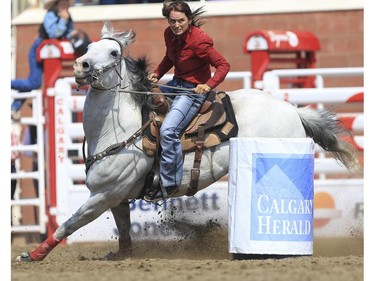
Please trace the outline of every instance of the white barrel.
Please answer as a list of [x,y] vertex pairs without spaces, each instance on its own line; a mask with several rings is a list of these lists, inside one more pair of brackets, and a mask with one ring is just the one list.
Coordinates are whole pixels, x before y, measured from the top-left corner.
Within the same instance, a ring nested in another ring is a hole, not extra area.
[[311,139],[307,138],[288,139],[282,138],[273,139],[269,138],[231,138],[230,143],[230,156],[228,202],[228,216],[229,252],[236,254],[275,255],[313,255],[313,248],[314,166],[314,152],[315,144]]

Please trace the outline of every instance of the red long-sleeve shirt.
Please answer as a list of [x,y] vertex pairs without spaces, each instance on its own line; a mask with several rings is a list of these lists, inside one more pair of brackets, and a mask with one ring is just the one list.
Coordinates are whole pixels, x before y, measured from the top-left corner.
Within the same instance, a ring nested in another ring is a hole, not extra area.
[[[213,40],[205,33],[197,27],[191,26],[182,36],[175,36],[169,27],[164,31],[164,35],[166,47],[166,53],[163,59],[155,71],[159,79],[174,66],[174,76],[196,84],[206,84],[213,88],[217,87],[225,78],[230,69],[230,65],[226,60],[213,46]],[[217,69],[216,70],[212,78],[211,76],[210,65]]]

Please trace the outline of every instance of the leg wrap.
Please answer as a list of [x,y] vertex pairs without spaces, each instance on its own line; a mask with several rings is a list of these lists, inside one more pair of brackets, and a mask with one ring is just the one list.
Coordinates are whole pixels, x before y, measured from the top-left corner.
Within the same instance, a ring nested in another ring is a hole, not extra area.
[[48,238],[40,245],[33,251],[29,253],[30,257],[31,257],[32,261],[40,261],[44,259],[62,240],[55,239],[53,236],[51,236]]

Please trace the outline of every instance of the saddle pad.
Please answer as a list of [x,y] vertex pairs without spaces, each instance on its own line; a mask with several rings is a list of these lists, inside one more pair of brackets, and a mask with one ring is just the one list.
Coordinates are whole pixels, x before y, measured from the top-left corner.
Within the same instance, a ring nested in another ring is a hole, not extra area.
[[[196,147],[197,133],[197,129],[199,125],[204,124],[205,132],[205,136],[204,147],[207,148],[217,145],[224,141],[228,140],[232,137],[238,136],[238,126],[230,99],[230,97],[224,92],[218,92],[216,100],[212,104],[210,108],[203,114],[198,114],[189,124],[182,134],[180,138],[182,146],[183,152],[193,151]],[[155,131],[155,124],[152,124],[143,131],[143,141],[142,139],[143,148],[147,155],[154,156],[157,150],[156,137],[158,129],[157,127]],[[150,114],[148,108],[142,108],[142,123],[145,123],[150,118]]]
[[192,137],[193,135],[197,135],[199,126],[204,125],[204,131],[211,130],[217,126],[223,125],[227,118],[226,117],[225,106],[224,108],[222,100],[220,96],[216,94],[214,98],[215,100],[210,103],[209,110],[204,111],[204,113],[199,112],[192,120],[185,130],[183,131],[186,136]]

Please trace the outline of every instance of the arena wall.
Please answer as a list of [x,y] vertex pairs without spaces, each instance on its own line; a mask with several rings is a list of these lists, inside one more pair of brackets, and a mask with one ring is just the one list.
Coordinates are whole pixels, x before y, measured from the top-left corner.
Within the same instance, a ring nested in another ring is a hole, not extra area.
[[[227,59],[231,65],[231,71],[241,71],[250,70],[250,55],[243,53],[242,46],[246,36],[251,32],[264,29],[269,30],[279,29],[284,30],[298,30],[309,31],[316,35],[320,41],[321,49],[317,54],[317,68],[341,67],[350,67],[363,66],[364,31],[363,24],[363,4],[342,7],[338,5],[324,8],[321,4],[325,1],[296,1],[306,4],[302,6],[289,0],[285,2],[285,8],[268,6],[268,10],[260,1],[242,1],[251,3],[242,9],[242,13],[231,4],[227,5],[227,15],[220,8],[220,2],[207,2],[205,6],[207,11],[206,23],[201,28],[213,37],[216,47]],[[72,7],[71,11],[76,27],[87,32],[91,39],[99,39],[104,20],[110,20],[117,30],[133,29],[137,35],[135,43],[130,47],[129,51],[132,56],[148,55],[152,70],[159,63],[164,53],[163,31],[168,26],[165,20],[161,15],[161,4],[135,4],[129,5]],[[41,9],[32,9],[25,12],[13,20],[16,31],[15,44],[16,67],[15,76],[20,77],[26,77],[28,73],[27,53],[37,33],[39,24],[42,20],[45,11]],[[341,86],[350,85],[363,85],[363,80],[358,78],[358,81],[326,81],[327,86],[335,86],[337,82]],[[224,90],[233,90],[241,85],[229,84],[223,84]],[[305,6],[310,2],[315,2],[315,6]],[[333,1],[345,3],[354,1]],[[223,1],[233,3],[241,1]]]

